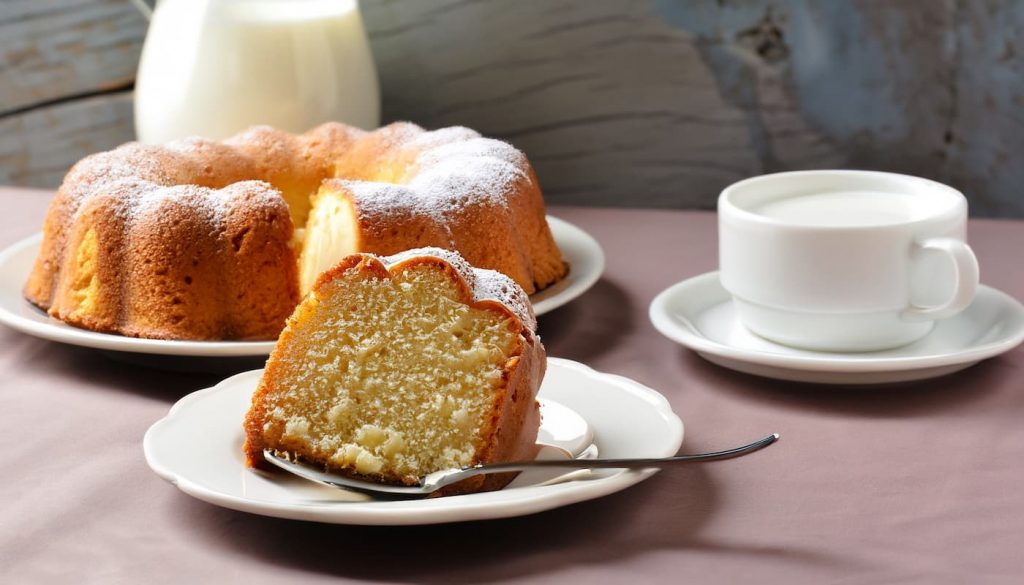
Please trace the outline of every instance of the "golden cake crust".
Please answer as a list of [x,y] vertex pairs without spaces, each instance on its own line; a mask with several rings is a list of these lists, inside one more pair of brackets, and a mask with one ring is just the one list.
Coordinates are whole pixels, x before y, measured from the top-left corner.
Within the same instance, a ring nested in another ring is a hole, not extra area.
[[[273,339],[300,298],[299,265],[307,218],[320,197],[338,197],[354,210],[356,251],[386,255],[421,245],[461,251],[473,265],[502,271],[531,293],[562,278],[567,270],[545,220],[543,200],[529,161],[515,148],[460,126],[429,132],[409,123],[396,123],[372,132],[330,122],[299,136],[266,127],[255,127],[223,142],[192,138],[159,147],[132,143],[83,159],[70,170],[45,216],[40,253],[23,291],[27,299],[57,319],[89,329],[141,337],[173,339]],[[341,258],[313,259],[328,266]]]
[[[298,299],[296,256],[290,244],[294,232],[287,206],[276,191],[263,182],[238,182],[218,191],[193,185],[150,188],[133,181],[121,179],[70,207],[59,208],[46,219],[41,253],[25,287],[26,297],[62,321],[91,330],[158,339],[269,339],[277,335]],[[73,213],[75,220],[64,223],[60,218]]]

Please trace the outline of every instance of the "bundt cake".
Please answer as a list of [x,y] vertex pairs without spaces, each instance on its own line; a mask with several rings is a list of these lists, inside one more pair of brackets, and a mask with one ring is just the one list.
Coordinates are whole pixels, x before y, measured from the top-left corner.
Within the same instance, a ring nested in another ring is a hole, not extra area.
[[429,132],[409,123],[396,123],[372,132],[330,122],[298,136],[266,127],[255,127],[223,142],[194,138],[159,147],[132,143],[83,159],[70,170],[51,205],[44,223],[42,247],[24,290],[27,299],[56,318],[79,327],[140,337],[207,340],[275,338],[302,294],[309,290],[319,274],[353,252],[385,255],[424,245],[459,251],[472,265],[505,272],[530,294],[562,278],[567,270],[547,225],[541,193],[528,159],[512,146],[458,126]]
[[[533,459],[541,414],[535,397],[546,367],[544,348],[535,333],[536,323],[526,294],[512,279],[498,272],[471,268],[457,253],[427,247],[384,258],[366,254],[351,255],[323,274],[289,319],[269,359],[244,423],[246,438],[244,449],[249,466],[264,465],[263,450],[268,448],[332,471],[386,483],[408,484],[433,471],[481,463]],[[475,477],[447,488],[444,495],[498,489],[510,482],[514,473]]]

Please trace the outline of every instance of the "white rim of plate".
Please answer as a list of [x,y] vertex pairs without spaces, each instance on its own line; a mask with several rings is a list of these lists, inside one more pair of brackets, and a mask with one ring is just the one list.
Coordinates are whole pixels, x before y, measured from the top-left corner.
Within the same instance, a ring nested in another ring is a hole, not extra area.
[[[172,419],[214,393],[234,384],[237,378],[249,376],[257,379],[261,369],[231,376],[212,387],[191,393],[174,404],[166,416],[152,425],[144,435],[143,448],[147,462],[154,472],[190,496],[226,508],[263,515],[290,519],[342,524],[375,525],[410,525],[444,523],[511,517],[535,513],[612,494],[642,481],[656,473],[657,469],[625,470],[594,479],[539,486],[527,486],[506,490],[441,498],[394,501],[301,503],[282,504],[271,501],[250,499],[210,489],[176,473],[159,460],[154,443]],[[597,381],[603,381],[648,406],[665,421],[667,434],[663,443],[644,456],[660,457],[676,454],[682,445],[685,425],[672,410],[668,400],[655,390],[626,377],[599,372],[581,363],[559,358],[548,358],[549,369],[567,369]],[[550,398],[571,409],[573,405],[556,397]],[[594,428],[595,443],[600,441],[600,428]],[[238,427],[241,434],[241,418],[245,413],[239,413]],[[490,501],[497,494],[502,501]]]
[[[846,354],[796,355],[732,347],[707,338],[686,316],[670,310],[672,300],[689,290],[699,287],[715,287],[721,291],[722,298],[707,307],[730,301],[728,293],[721,288],[718,271],[712,271],[678,282],[659,293],[649,305],[649,318],[654,326],[662,335],[695,351],[747,363],[809,371],[857,373],[923,369],[980,361],[1007,351],[1024,341],[1024,326],[1017,326],[1015,334],[956,353],[930,356],[874,356],[870,353],[860,354]],[[979,291],[983,291],[1009,306],[1014,306],[1020,320],[1024,321],[1024,306],[1004,292],[979,284]]]
[[548,215],[547,220],[555,240],[569,266],[569,274],[559,282],[555,283],[545,290],[530,296],[535,315],[539,316],[558,308],[577,298],[592,287],[600,279],[605,267],[605,257],[604,252],[597,240],[587,232],[567,221]]
[[[269,355],[277,341],[182,341],[136,338],[81,329],[51,318],[22,298],[21,287],[28,275],[27,270],[19,272],[8,269],[10,264],[40,244],[43,234],[37,233],[13,244],[0,252],[0,272],[7,281],[16,283],[17,291],[0,289],[0,323],[33,336],[52,341],[104,350],[172,356],[217,357],[256,357]],[[594,238],[573,224],[548,215],[548,222],[565,259],[570,263],[570,273],[564,280],[530,298],[537,315],[543,314],[574,300],[593,286],[603,273],[605,261],[603,250]]]

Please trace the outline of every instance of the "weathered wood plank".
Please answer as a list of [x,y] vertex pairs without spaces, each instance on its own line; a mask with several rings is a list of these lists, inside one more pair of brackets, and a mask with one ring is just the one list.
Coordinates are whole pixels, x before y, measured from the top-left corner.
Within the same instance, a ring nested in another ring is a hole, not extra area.
[[[383,76],[386,113],[438,125],[462,123],[511,140],[530,153],[547,192],[557,201],[626,205],[644,204],[711,208],[718,191],[731,180],[759,173],[800,168],[849,167],[876,168],[951,180],[945,136],[954,98],[949,88],[955,73],[948,57],[954,2],[820,3],[797,0],[746,2],[638,2],[592,1],[583,6],[572,1],[518,2],[515,15],[486,3],[453,3],[434,0],[418,3],[416,12],[399,2],[373,3],[366,10]],[[459,49],[474,46],[472,66],[467,67]]]
[[691,36],[664,24],[648,3],[599,0],[582,3],[567,1],[496,3],[428,1],[415,3],[385,2],[366,4],[365,13],[381,75],[387,116],[415,120],[434,126],[461,124],[507,139],[526,151],[535,165],[548,198],[559,203],[596,203],[612,205],[709,206],[709,193],[758,169],[742,110],[724,101]]
[[58,185],[71,165],[86,154],[110,149],[133,138],[132,109],[132,97],[130,91],[100,96],[69,102],[0,119],[0,184],[26,185],[54,187]]
[[127,0],[3,0],[0,4],[0,115],[41,103],[109,89],[130,87],[134,79],[146,23],[136,8]]
[[957,72],[951,88],[954,102],[948,126],[948,153],[947,172],[949,180],[963,189],[969,198],[973,212],[984,215],[1024,217],[1024,87],[1024,2],[965,2],[958,3],[954,57]]

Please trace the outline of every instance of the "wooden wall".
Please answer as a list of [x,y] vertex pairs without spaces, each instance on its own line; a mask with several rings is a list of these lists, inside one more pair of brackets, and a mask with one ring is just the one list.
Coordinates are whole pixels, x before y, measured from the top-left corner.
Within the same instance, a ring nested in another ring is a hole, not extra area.
[[128,0],[1,0],[0,5],[0,183],[32,186],[55,187],[71,163],[88,153],[106,149],[133,138],[131,92],[146,22]]
[[[1024,31],[1024,3],[1013,0],[916,0],[823,2],[814,0],[364,0],[361,4],[382,79],[385,120],[409,119],[431,127],[462,124],[513,142],[530,155],[551,203],[711,208],[719,190],[728,183],[754,174],[789,169],[837,167],[870,168],[914,173],[948,182],[966,191],[975,215],[1024,217],[1024,65],[1017,44]],[[0,4],[0,183],[54,187],[68,166],[83,155],[131,139],[131,87],[146,23],[128,0],[3,0]]]

